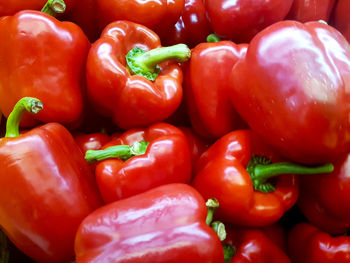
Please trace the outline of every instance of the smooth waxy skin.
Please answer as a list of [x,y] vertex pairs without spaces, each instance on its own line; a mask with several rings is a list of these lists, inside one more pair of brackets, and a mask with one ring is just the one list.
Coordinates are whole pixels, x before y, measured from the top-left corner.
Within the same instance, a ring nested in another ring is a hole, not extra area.
[[20,98],[28,96],[36,97],[44,103],[45,107],[41,112],[34,116],[25,115],[21,123],[25,126],[32,126],[39,122],[58,122],[69,125],[75,125],[80,122],[83,116],[85,72],[85,63],[90,44],[82,30],[75,24],[68,22],[61,22],[46,14],[36,11],[22,11],[13,16],[4,17],[0,19],[0,38],[2,42],[0,49],[0,111],[7,117],[15,104]]
[[176,263],[180,262],[187,263],[224,263],[222,246],[216,234],[205,222],[207,211],[203,197],[189,185],[181,184],[170,184],[155,188],[139,195],[109,204],[93,212],[81,224],[77,233],[75,244],[76,263],[110,263]]
[[222,41],[215,43],[201,43],[191,50],[191,60],[185,64],[184,71],[185,80],[184,87],[185,100],[187,107],[193,130],[204,138],[212,139],[216,139],[235,129],[244,127],[243,122],[233,107],[229,95],[229,84],[228,79],[233,67],[238,60],[245,55],[248,44],[243,44],[237,45],[229,41]]
[[303,24],[292,21],[283,21],[270,26],[255,37],[250,44],[245,59],[240,60],[233,69],[231,76],[231,100],[241,117],[268,143],[275,147],[280,154],[297,162],[318,164],[322,162],[328,162],[339,155],[350,150],[350,88],[350,46],[343,36],[335,29],[323,23],[317,22],[310,22]]
[[295,20],[302,22],[315,21],[322,20],[328,22],[330,16],[334,5],[336,2],[336,0],[294,0],[291,8],[286,18],[286,19]]
[[344,35],[346,39],[350,42],[350,22],[349,18],[350,6],[350,2],[346,0],[338,0],[335,7],[334,14],[334,27],[338,29]]
[[0,139],[0,162],[1,166],[0,177],[0,225],[10,239],[21,251],[38,262],[68,262],[74,259],[74,243],[75,233],[82,220],[95,209],[103,204],[93,177],[79,149],[69,132],[62,126],[58,124],[47,124],[27,132],[19,137]]

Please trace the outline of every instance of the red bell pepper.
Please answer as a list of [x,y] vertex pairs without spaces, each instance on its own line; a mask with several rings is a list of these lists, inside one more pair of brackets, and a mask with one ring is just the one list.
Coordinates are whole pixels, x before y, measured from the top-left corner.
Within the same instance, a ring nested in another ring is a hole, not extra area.
[[[244,127],[243,122],[233,107],[229,95],[229,84],[228,79],[233,67],[238,60],[245,55],[248,44],[237,45],[229,41],[221,41],[216,43],[202,43],[196,46],[191,52],[191,59],[185,64],[184,73],[185,78],[184,85],[185,100],[192,125],[193,130],[198,134],[205,138],[212,139],[216,139],[235,129]],[[206,70],[202,69],[205,64]]]
[[334,23],[334,27],[336,27],[343,34],[346,39],[350,42],[350,22],[349,18],[350,6],[350,2],[347,0],[339,0],[336,4],[333,16]]
[[303,263],[348,263],[350,256],[350,236],[341,236],[333,237],[310,224],[306,223],[301,223],[297,225],[290,231],[288,239],[288,250],[290,257],[294,262]]
[[[181,44],[165,48],[160,48],[160,39],[156,34],[144,26],[127,21],[117,21],[106,27],[102,34],[100,39],[95,42],[90,50],[87,62],[87,73],[88,95],[91,102],[101,114],[112,117],[115,123],[120,127],[124,129],[134,128],[165,120],[179,107],[182,97],[182,71],[176,62],[161,62],[171,59],[179,62],[188,60],[190,56],[190,51],[187,46]],[[141,50],[149,50],[146,54]]]
[[[288,257],[286,253],[281,248],[279,243],[269,237],[268,230],[262,229],[230,227],[226,226],[226,231],[227,235],[224,241],[224,247],[227,255],[229,255],[228,251],[230,251],[232,258],[228,263],[291,263],[291,261]],[[281,235],[283,236],[278,237],[278,241],[282,240],[282,242],[285,242],[285,236]]]
[[314,176],[306,176],[302,178],[300,197],[298,201],[299,207],[308,220],[314,225],[324,231],[334,234],[339,234],[344,233],[350,229],[350,195],[349,197],[350,185],[349,171],[350,163],[350,154],[348,154],[334,162],[334,169],[333,173]]
[[176,24],[167,31],[166,31],[164,35],[160,35],[162,42],[166,45],[172,45],[180,43],[184,43],[191,47],[191,48],[202,42],[206,42],[206,38],[211,32],[211,30],[209,22],[206,16],[206,11],[204,5],[203,0],[185,0],[185,5],[182,11],[181,17],[179,19]]
[[74,238],[79,225],[84,218],[102,204],[94,178],[71,134],[61,125],[57,123],[51,123],[35,128],[19,136],[18,125],[24,109],[36,113],[42,109],[42,103],[35,98],[23,98],[17,104],[7,120],[7,129],[5,137],[0,139],[0,183],[1,187],[0,196],[0,225],[12,242],[24,253],[38,262],[68,262],[74,258]]
[[230,91],[231,99],[237,111],[250,127],[258,133],[266,142],[274,147],[282,155],[297,162],[318,164],[329,161],[350,150],[350,45],[338,31],[332,27],[320,22],[309,22],[304,24],[294,21],[282,21],[271,26],[258,34],[250,43],[245,58],[240,60],[234,67],[230,77],[231,87]]
[[75,243],[76,263],[94,262],[115,263],[153,263],[157,262],[168,263],[176,263],[180,262],[187,263],[224,263],[223,250],[219,239],[215,232],[206,224],[206,215],[207,211],[203,197],[189,185],[181,184],[170,184],[155,188],[146,192],[127,199],[118,201],[101,207],[85,218],[78,230]]
[[315,21],[322,20],[328,22],[331,13],[336,0],[294,0],[291,8],[286,18],[286,19],[295,20],[302,22]]
[[[219,220],[237,225],[248,226],[265,226],[277,222],[285,212],[291,208],[296,202],[298,195],[298,181],[295,174],[303,174],[325,172],[330,172],[333,168],[331,164],[327,164],[317,167],[305,167],[295,164],[284,162],[275,162],[280,160],[278,156],[266,145],[251,130],[238,130],[229,133],[218,140],[205,152],[201,156],[197,163],[193,185],[205,198],[216,198],[220,204],[217,213]],[[274,182],[268,179],[273,177],[276,177]]]
[[97,133],[92,133],[88,134],[80,133],[76,133],[74,136],[75,141],[81,150],[85,157],[86,150],[100,150],[104,145],[108,143],[110,139],[108,134],[107,134],[103,132],[99,132]]
[[97,0],[98,8],[98,15],[100,28],[103,28],[110,23],[120,20],[125,20],[141,24],[155,31],[159,34],[165,35],[168,30],[178,21],[184,7],[185,0],[160,1],[154,0],[145,0],[141,1],[137,0]]
[[[85,64],[90,44],[83,31],[75,24],[68,22],[61,22],[53,17],[42,12],[34,11],[22,11],[12,16],[3,17],[0,21],[0,38],[3,42],[0,46],[0,110],[7,118],[15,104],[20,98],[27,96],[38,97],[47,107],[35,116],[25,115],[21,124],[25,126],[31,126],[39,122],[59,122],[63,124],[76,125],[80,122],[83,116],[83,108],[85,92],[83,91],[85,80]],[[46,6],[45,9],[50,13],[54,12]]]
[[106,203],[129,197],[145,191],[160,185],[171,183],[189,183],[191,175],[191,157],[187,140],[183,133],[178,129],[170,124],[162,123],[152,125],[145,129],[133,129],[126,132],[117,139],[106,144],[102,150],[96,151],[90,150],[86,152],[86,159],[88,162],[101,161],[96,167],[95,173],[100,191]]
[[234,1],[230,0],[205,0],[205,5],[210,24],[216,34],[225,39],[230,39],[238,43],[248,43],[254,35],[256,35],[259,31],[276,22],[283,20],[289,11],[292,4],[293,0],[272,0],[268,1],[262,0],[249,1],[245,0],[238,0]]

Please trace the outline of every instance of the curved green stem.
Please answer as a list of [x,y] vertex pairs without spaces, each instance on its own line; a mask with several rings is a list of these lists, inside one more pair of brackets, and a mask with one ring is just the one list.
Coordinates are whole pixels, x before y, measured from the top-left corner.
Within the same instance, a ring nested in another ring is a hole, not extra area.
[[126,59],[129,70],[134,74],[142,76],[154,82],[160,71],[158,64],[165,61],[172,60],[179,62],[184,62],[188,60],[191,56],[191,51],[186,44],[178,44],[176,45],[167,47],[163,47],[151,50],[147,52],[137,47],[133,49],[126,55]]
[[92,163],[98,161],[100,161],[111,158],[119,158],[125,160],[137,155],[141,155],[145,153],[149,144],[149,142],[141,141],[142,142],[137,142],[130,146],[128,145],[119,145],[108,147],[107,149],[101,150],[90,150],[86,151],[85,158],[88,163]]
[[286,174],[318,174],[329,173],[333,171],[334,167],[331,163],[327,163],[323,165],[314,167],[310,166],[303,166],[298,164],[287,162],[273,163],[268,159],[266,157],[253,155],[247,167],[247,170],[252,180],[255,190],[267,193],[275,190],[275,187],[268,183],[267,182],[268,179],[279,175]]
[[42,9],[41,12],[43,12],[52,16],[55,17],[59,14],[64,13],[66,8],[65,2],[62,0],[48,0]]
[[213,219],[214,214],[217,209],[218,209],[219,205],[219,204],[218,200],[214,198],[211,198],[207,200],[206,204],[207,208],[207,212],[206,223],[208,225],[210,225]]
[[226,238],[226,231],[225,226],[222,222],[218,221],[214,221],[211,225],[212,229],[215,231],[218,236],[220,240],[220,241],[224,241]]
[[29,97],[24,97],[18,101],[14,107],[7,120],[6,127],[6,132],[5,137],[16,137],[20,135],[19,130],[19,125],[21,121],[23,115],[25,111],[36,114],[43,109],[43,105],[41,101],[35,98]]
[[215,43],[221,41],[221,39],[218,35],[214,34],[211,34],[207,36],[206,41],[209,43]]

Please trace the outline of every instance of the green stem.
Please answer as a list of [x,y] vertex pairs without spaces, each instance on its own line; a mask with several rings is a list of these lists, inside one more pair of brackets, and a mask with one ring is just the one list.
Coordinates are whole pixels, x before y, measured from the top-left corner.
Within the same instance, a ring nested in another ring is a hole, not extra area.
[[6,132],[5,137],[16,137],[20,135],[19,130],[19,125],[21,121],[23,115],[25,111],[36,114],[43,109],[43,105],[40,100],[30,97],[24,97],[18,101],[14,107],[7,120],[6,127]]
[[172,60],[179,62],[184,62],[190,59],[191,55],[191,51],[186,44],[178,44],[172,46],[159,48],[148,51],[147,52],[137,47],[133,49],[126,55],[126,59],[129,70],[134,74],[142,76],[154,82],[160,71],[158,64],[165,61]]
[[149,142],[141,141],[142,142],[137,142],[130,146],[128,145],[119,145],[108,147],[107,149],[101,150],[88,150],[85,155],[85,158],[88,163],[92,163],[98,161],[100,161],[111,158],[119,158],[125,160],[137,155],[141,155],[145,153],[149,144]]
[[229,263],[236,253],[236,251],[234,247],[230,245],[226,244],[228,245],[223,245],[224,255],[225,263]]
[[55,17],[59,14],[64,13],[66,8],[65,2],[62,0],[48,0],[42,9],[41,12],[43,12],[52,16]]
[[275,187],[268,183],[267,182],[268,179],[279,175],[286,174],[318,174],[329,173],[333,171],[334,167],[331,163],[327,163],[323,165],[314,167],[310,166],[303,166],[298,164],[287,162],[273,163],[268,159],[262,156],[255,156],[253,155],[247,167],[247,170],[252,180],[255,190],[267,193],[275,190]]
[[222,222],[218,221],[214,221],[211,225],[212,229],[215,231],[218,236],[220,240],[220,241],[224,241],[226,238],[226,231],[225,226]]
[[209,43],[215,43],[221,41],[221,39],[218,35],[214,34],[211,34],[207,36],[206,41]]
[[207,200],[206,204],[207,208],[207,212],[206,223],[208,225],[210,225],[213,219],[214,214],[215,212],[219,206],[219,204],[218,200],[214,198],[211,198]]

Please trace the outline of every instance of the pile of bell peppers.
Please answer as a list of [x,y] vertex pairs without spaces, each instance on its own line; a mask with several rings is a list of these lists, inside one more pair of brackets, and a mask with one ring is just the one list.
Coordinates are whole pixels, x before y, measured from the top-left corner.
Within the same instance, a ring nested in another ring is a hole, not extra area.
[[144,0],[52,0],[10,1],[0,0],[0,183],[0,263],[45,263],[249,263],[350,263],[350,87],[350,0],[236,0],[178,0],[166,1]]

